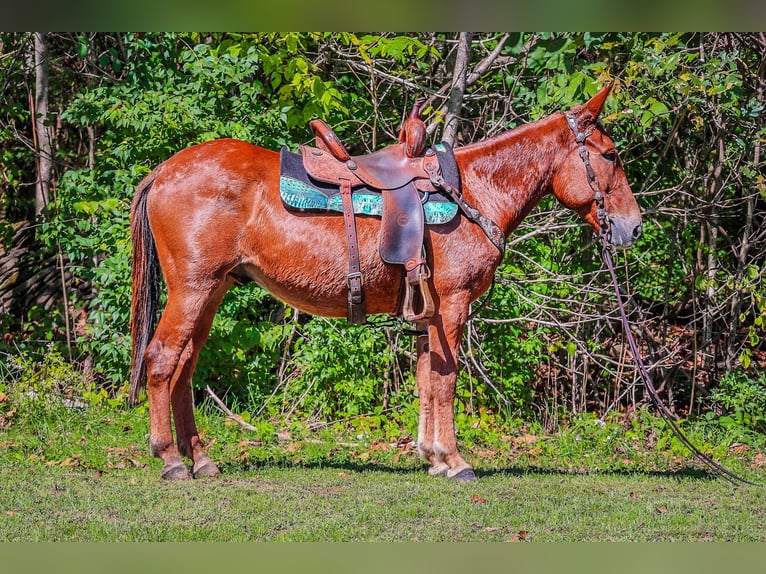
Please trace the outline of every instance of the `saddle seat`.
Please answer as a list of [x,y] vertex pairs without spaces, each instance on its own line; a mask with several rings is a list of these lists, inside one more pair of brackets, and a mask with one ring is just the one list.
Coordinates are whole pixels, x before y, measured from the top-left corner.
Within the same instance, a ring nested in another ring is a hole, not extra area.
[[413,181],[417,181],[417,187],[422,191],[434,192],[438,190],[430,183],[431,175],[438,172],[439,164],[435,152],[429,148],[419,156],[409,156],[407,142],[398,142],[366,155],[350,156],[337,136],[323,120],[315,119],[309,123],[315,135],[316,147],[300,146],[300,150],[307,172],[316,179],[330,183],[336,183],[341,176],[349,176],[353,187],[364,184],[381,191],[397,189]]
[[315,135],[316,147],[300,146],[299,151],[307,174],[318,181],[339,186],[343,202],[349,253],[349,322],[363,323],[365,318],[361,271],[359,264],[353,208],[351,204],[351,188],[365,186],[381,191],[382,196],[382,210],[379,253],[384,262],[405,266],[405,290],[402,306],[402,315],[405,320],[420,323],[431,317],[435,309],[428,281],[431,275],[425,259],[423,240],[424,234],[424,211],[419,192],[430,193],[439,190],[430,182],[440,169],[438,157],[432,149],[424,150],[425,125],[418,116],[419,99],[401,131],[398,142],[367,155],[351,156],[332,129],[323,120],[315,119],[309,123]]

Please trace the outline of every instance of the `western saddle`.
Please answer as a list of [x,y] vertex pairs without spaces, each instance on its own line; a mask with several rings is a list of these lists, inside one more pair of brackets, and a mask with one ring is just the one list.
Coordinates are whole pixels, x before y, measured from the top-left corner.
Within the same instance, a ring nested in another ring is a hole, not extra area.
[[348,249],[348,320],[352,323],[364,323],[366,319],[364,291],[351,189],[362,185],[381,191],[383,208],[379,244],[379,254],[386,263],[403,265],[406,274],[404,284],[405,290],[402,302],[402,315],[405,320],[420,323],[431,317],[435,308],[429,284],[431,273],[426,262],[424,240],[424,214],[420,191],[426,194],[440,190],[432,182],[440,180],[440,168],[437,156],[433,149],[425,149],[426,126],[418,115],[424,99],[418,99],[400,131],[398,142],[367,155],[351,156],[332,129],[322,120],[316,119],[309,122],[315,136],[316,147],[299,146],[305,171],[315,180],[339,186],[342,203]]

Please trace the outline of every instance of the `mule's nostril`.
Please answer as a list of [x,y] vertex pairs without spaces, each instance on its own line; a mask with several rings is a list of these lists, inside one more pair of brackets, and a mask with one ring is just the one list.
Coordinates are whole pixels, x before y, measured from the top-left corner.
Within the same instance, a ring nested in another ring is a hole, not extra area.
[[642,234],[642,225],[640,224],[633,229],[632,236],[634,240],[637,240]]

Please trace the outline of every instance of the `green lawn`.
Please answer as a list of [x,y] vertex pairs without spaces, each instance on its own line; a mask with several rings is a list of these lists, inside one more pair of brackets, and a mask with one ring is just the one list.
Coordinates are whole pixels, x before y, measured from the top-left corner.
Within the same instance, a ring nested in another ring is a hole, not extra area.
[[[427,476],[411,445],[402,447],[382,442],[337,445],[327,435],[264,442],[212,413],[202,415],[213,457],[220,462],[224,473],[221,479],[166,483],[159,478],[160,463],[147,455],[145,411],[87,411],[57,409],[38,419],[19,419],[0,433],[0,541],[485,541],[766,541],[766,490],[758,487],[737,487],[701,472],[676,455],[650,456],[622,469],[606,463],[609,457],[587,445],[581,453],[573,452],[568,438],[548,439],[548,447],[502,452],[476,446],[464,450],[480,476],[477,484],[458,484],[443,478]],[[763,469],[749,466],[753,451],[735,470],[763,483]]]
[[170,484],[161,482],[155,470],[135,469],[98,473],[82,470],[44,466],[3,469],[0,473],[0,538],[6,541],[531,541],[765,541],[766,509],[763,488],[735,488],[719,480],[640,475],[568,475],[534,472],[497,472],[482,474],[477,484],[466,485],[427,476],[422,472],[336,467],[267,467],[229,472],[219,479]]

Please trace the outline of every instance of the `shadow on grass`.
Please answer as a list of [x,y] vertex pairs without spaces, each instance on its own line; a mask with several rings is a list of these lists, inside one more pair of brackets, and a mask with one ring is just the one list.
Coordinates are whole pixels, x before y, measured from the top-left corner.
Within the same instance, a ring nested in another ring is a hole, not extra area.
[[[519,477],[530,476],[559,476],[563,477],[596,476],[628,478],[644,477],[651,478],[690,479],[702,481],[726,480],[723,477],[701,469],[685,468],[674,470],[639,470],[623,469],[580,471],[534,466],[509,466],[495,469],[474,469],[476,475],[479,480],[498,476]],[[342,461],[329,459],[321,461],[298,462],[282,461],[262,461],[246,464],[232,462],[219,464],[220,471],[225,474],[237,472],[255,472],[259,470],[299,468],[304,469],[330,469],[355,473],[382,473],[394,475],[427,475],[427,465],[406,467],[374,462]]]

